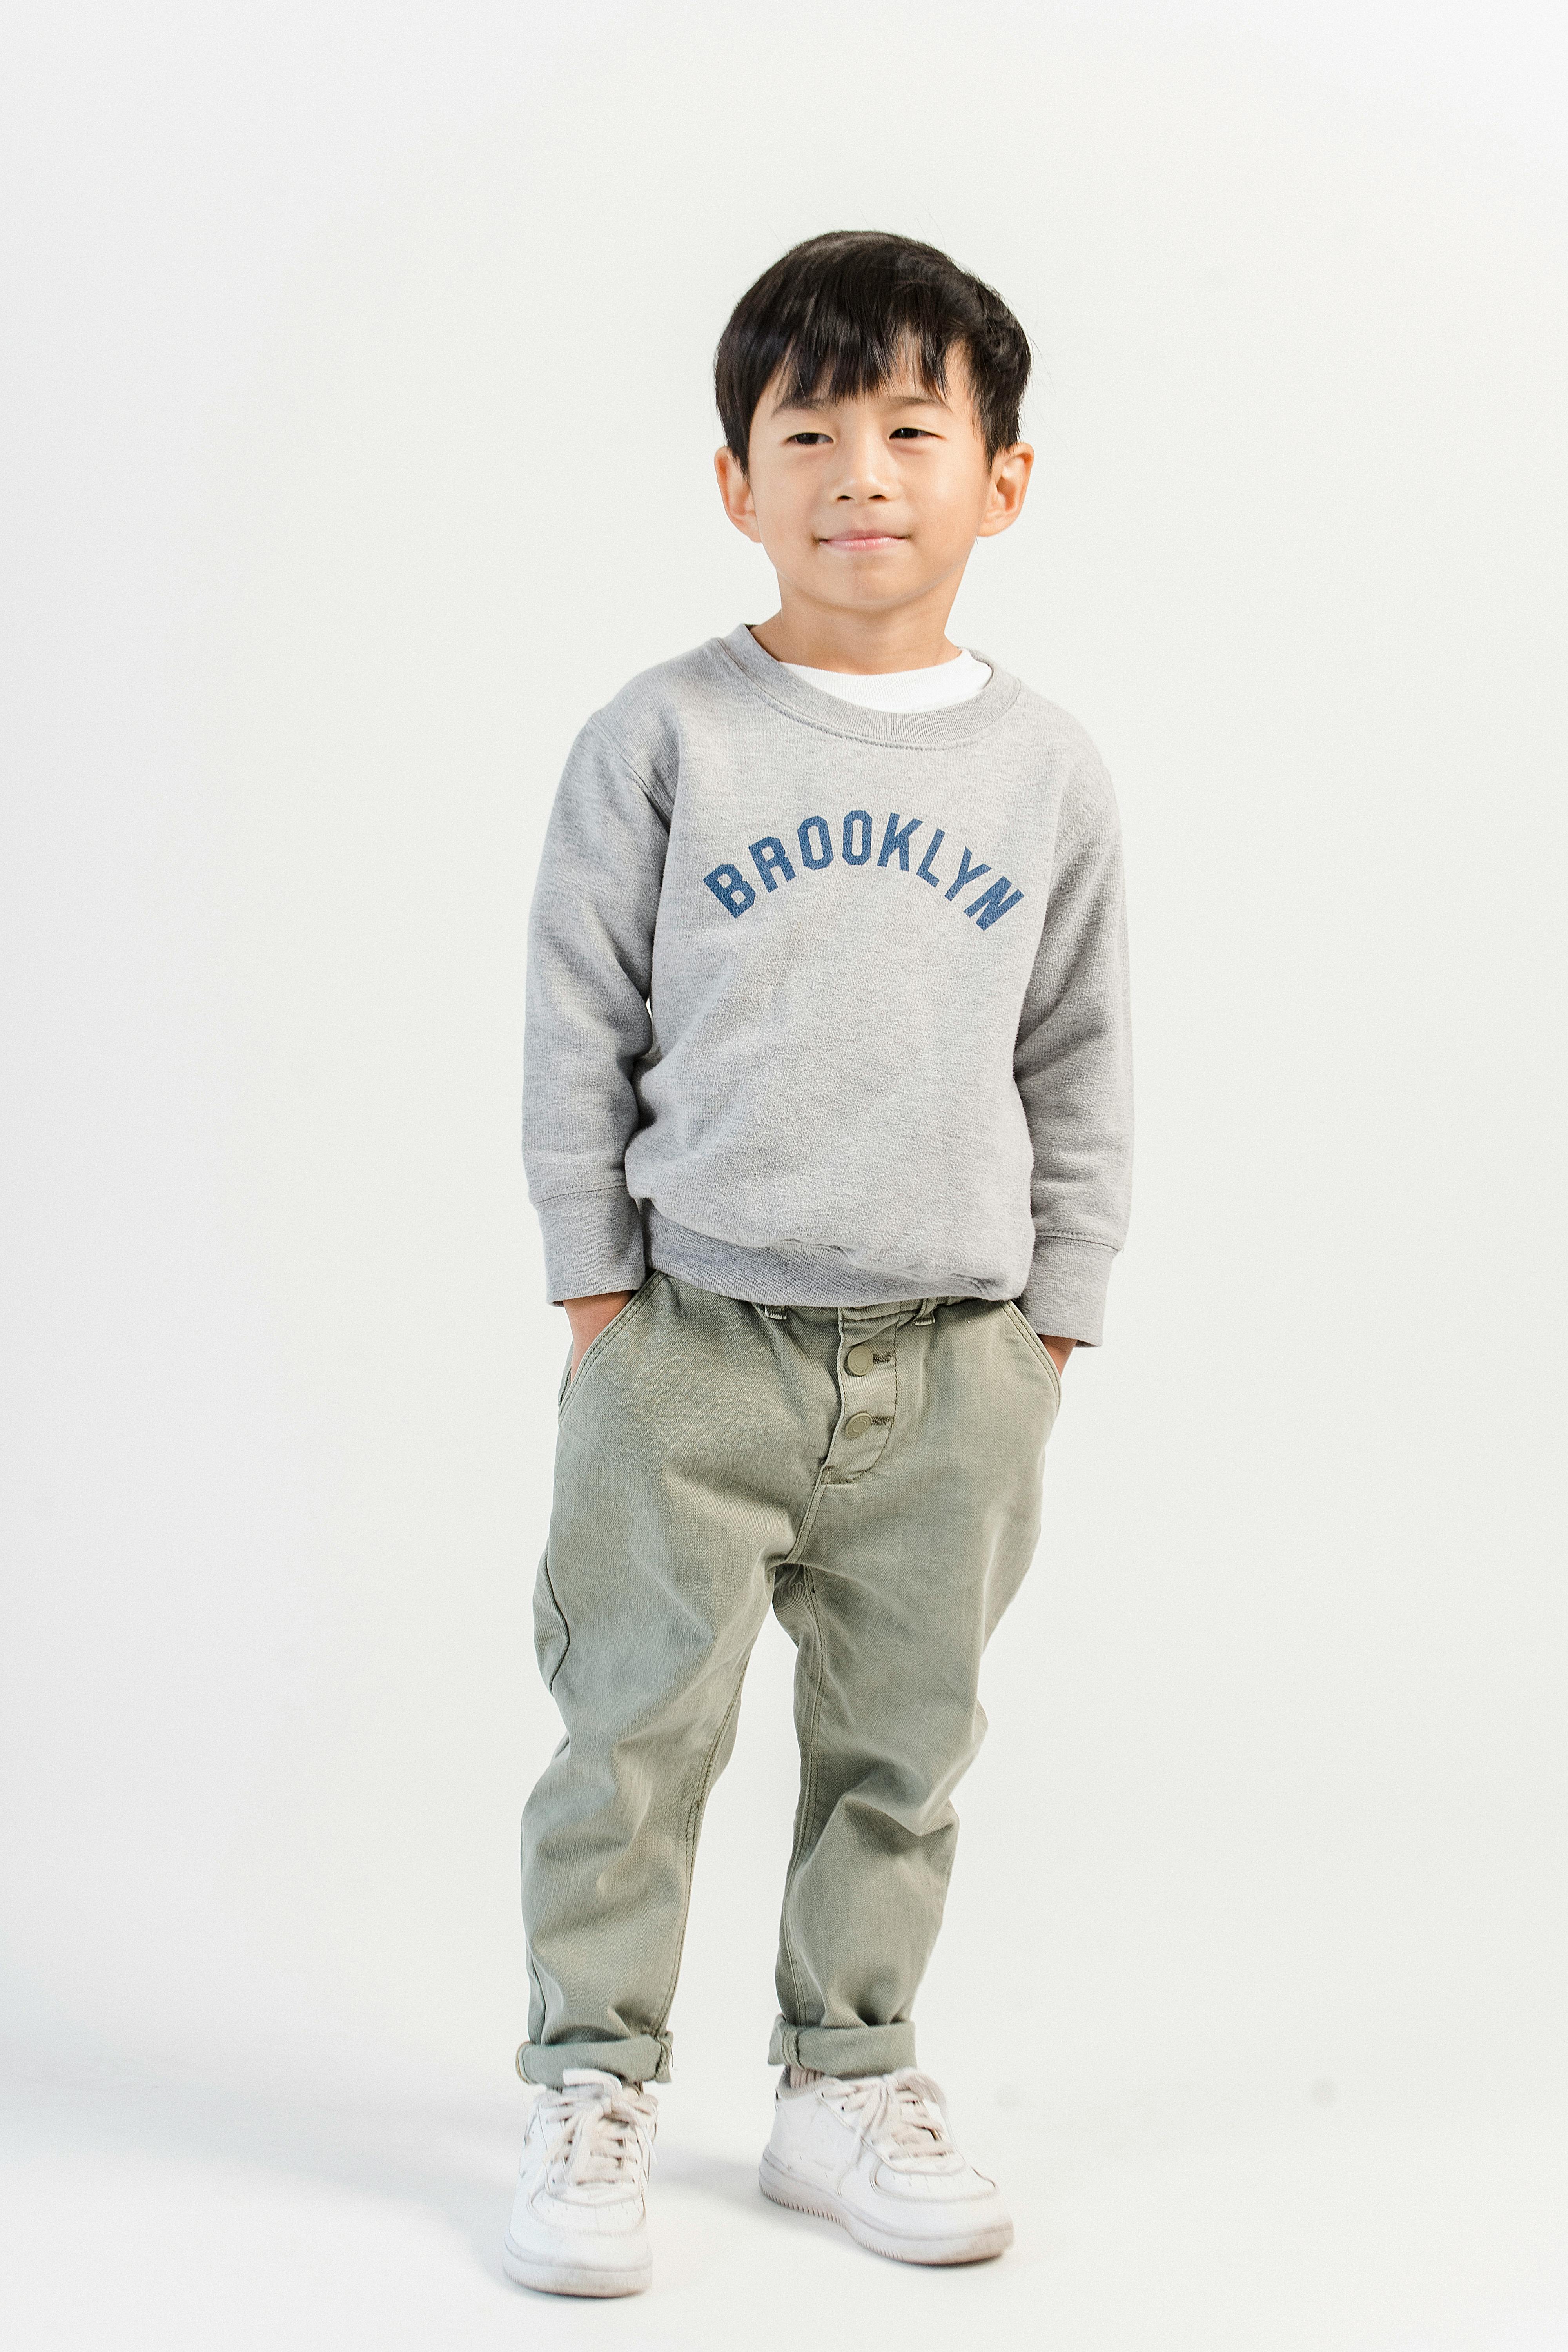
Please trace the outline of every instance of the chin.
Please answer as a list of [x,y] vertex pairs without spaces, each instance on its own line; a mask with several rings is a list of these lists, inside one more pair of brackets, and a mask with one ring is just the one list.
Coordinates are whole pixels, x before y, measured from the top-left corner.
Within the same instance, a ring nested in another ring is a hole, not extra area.
[[870,555],[832,558],[814,569],[814,586],[829,601],[917,592],[923,583],[913,577],[910,567],[888,556]]

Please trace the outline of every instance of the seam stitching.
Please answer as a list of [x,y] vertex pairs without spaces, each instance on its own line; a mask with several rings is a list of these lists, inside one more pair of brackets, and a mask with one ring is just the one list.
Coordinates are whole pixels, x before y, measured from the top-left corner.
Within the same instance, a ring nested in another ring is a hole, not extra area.
[[798,1956],[789,1927],[788,1911],[791,1892],[811,1841],[815,1822],[817,1780],[817,1739],[825,1671],[825,1645],[814,1582],[809,1569],[803,1562],[798,1569],[811,1622],[816,1650],[815,1669],[803,1772],[800,1820],[786,1874],[781,1906],[781,1945],[787,1959],[797,2013],[805,2005]]
[[1004,1302],[1008,1326],[1015,1330],[1021,1341],[1026,1343],[1032,1356],[1046,1368],[1051,1379],[1058,1406],[1061,1399],[1061,1377],[1048,1352],[1014,1301]]
[[534,1197],[532,1205],[537,1209],[553,1205],[561,1202],[627,1191],[623,1174],[620,1178],[608,1180],[603,1182],[574,1187]]
[[[528,1971],[538,1996],[540,2006],[540,2033],[537,2040],[544,2040],[548,2025],[548,2001],[530,1939],[526,1945]],[[519,2047],[514,2063],[521,2078],[525,2081],[529,2079],[522,2072],[521,2063],[522,2052],[535,2037],[525,2034],[525,2040]]]
[[732,1695],[706,1756],[687,1819],[682,1903],[669,1980],[658,2012],[654,2029],[655,2036],[662,2039],[677,1987],[689,1917],[701,1813],[716,1771],[716,1762],[726,1732],[735,1716],[741,1701],[749,1654],[742,1661]]
[[[719,641],[722,655],[751,690],[788,719],[833,738],[868,747],[900,751],[941,752],[974,740],[989,732],[1009,711],[1017,698],[1018,681],[1009,680],[1011,689],[999,708],[981,725],[962,735],[953,735],[939,744],[890,740],[870,734],[862,734],[796,710],[752,676],[730,647]],[[922,714],[879,714],[884,716]]]
[[606,1343],[611,1336],[622,1334],[626,1325],[641,1313],[664,1278],[660,1271],[655,1270],[624,1307],[595,1339],[578,1364],[576,1375],[570,1379],[558,1407],[558,1426],[563,1424],[575,1396],[580,1392],[588,1365],[607,1351]]
[[789,1551],[778,1564],[780,1569],[800,1566],[800,1551],[811,1529],[822,1495],[829,1479],[826,1459],[819,1473],[795,1538]]
[[649,781],[644,778],[605,725],[595,714],[586,722],[587,726],[610,751],[619,764],[637,787],[668,831],[671,814],[662,806]]

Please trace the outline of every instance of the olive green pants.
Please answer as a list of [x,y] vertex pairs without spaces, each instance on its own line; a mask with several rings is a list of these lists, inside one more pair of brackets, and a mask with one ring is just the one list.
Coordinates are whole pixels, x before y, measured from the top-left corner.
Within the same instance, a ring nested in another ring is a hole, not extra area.
[[534,1596],[538,1659],[566,1729],[523,1814],[522,1880],[531,1978],[529,2038],[518,2055],[526,2080],[558,2085],[566,2067],[596,2066],[632,2079],[668,2080],[673,2000],[704,1804],[732,1748],[743,1674],[770,1603],[797,1647],[794,1707],[802,1769],[794,1845],[784,1892],[771,2057],[837,2074],[880,2072],[914,2062],[912,2003],[939,1929],[958,1827],[951,1799],[986,1728],[976,1692],[983,1649],[1029,1565],[1038,1537],[1043,1451],[1060,1402],[1056,1368],[1013,1304],[939,1297],[859,1308],[776,1307],[733,1300],[656,1272],[594,1342],[561,1393],[552,1509]]

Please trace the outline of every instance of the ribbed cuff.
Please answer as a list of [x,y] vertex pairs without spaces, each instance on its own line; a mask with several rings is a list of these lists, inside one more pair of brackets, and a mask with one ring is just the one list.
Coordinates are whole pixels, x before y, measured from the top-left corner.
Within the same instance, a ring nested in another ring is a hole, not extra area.
[[1032,1268],[1026,1288],[1016,1303],[1033,1329],[1038,1333],[1071,1339],[1091,1346],[1101,1342],[1107,1290],[1116,1252],[1111,1246],[1077,1238],[1043,1234],[1037,1235]]
[[637,1204],[622,1185],[559,1196],[535,1205],[543,1240],[547,1294],[552,1303],[620,1290],[636,1291],[645,1279],[646,1268],[641,1224]]
[[769,2064],[791,2063],[834,2075],[887,2073],[915,2063],[915,2030],[912,2021],[839,2027],[792,2026],[781,2016],[775,2020],[768,2054]]

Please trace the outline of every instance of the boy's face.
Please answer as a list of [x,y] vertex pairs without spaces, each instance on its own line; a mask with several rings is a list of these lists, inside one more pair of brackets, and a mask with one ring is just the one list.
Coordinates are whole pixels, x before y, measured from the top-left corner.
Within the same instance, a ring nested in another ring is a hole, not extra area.
[[868,615],[953,592],[976,538],[996,534],[1017,518],[1026,488],[1034,453],[1023,443],[988,461],[973,406],[963,351],[956,346],[948,355],[946,391],[938,396],[905,369],[878,391],[858,398],[782,405],[778,380],[768,385],[752,423],[746,470],[726,447],[716,459],[721,494],[731,521],[764,549],[784,589],[830,610]]

